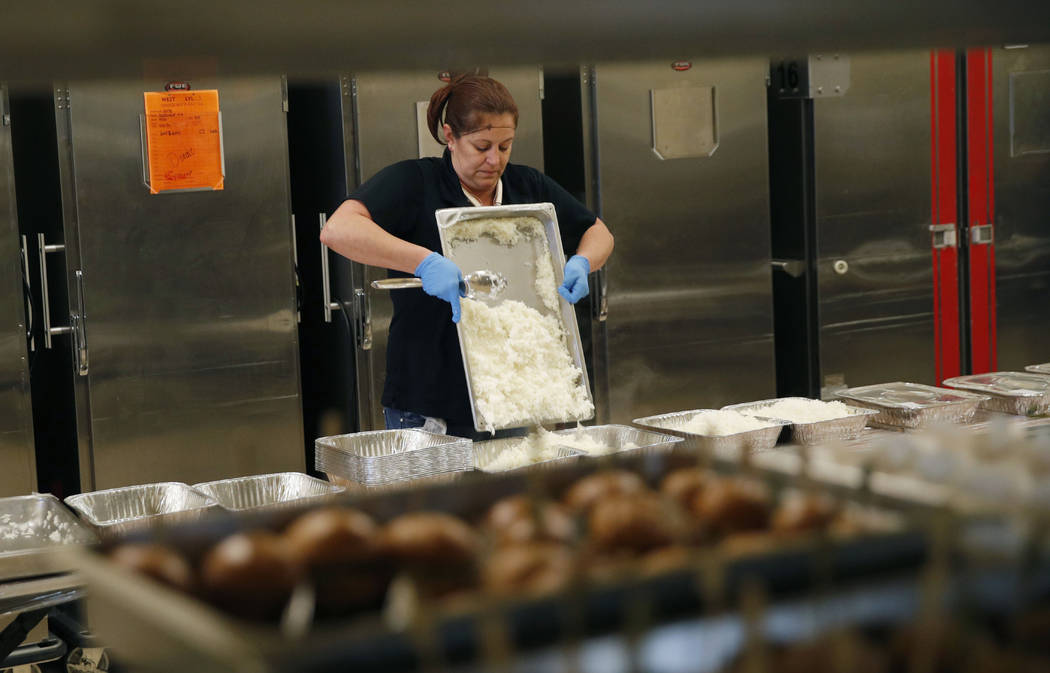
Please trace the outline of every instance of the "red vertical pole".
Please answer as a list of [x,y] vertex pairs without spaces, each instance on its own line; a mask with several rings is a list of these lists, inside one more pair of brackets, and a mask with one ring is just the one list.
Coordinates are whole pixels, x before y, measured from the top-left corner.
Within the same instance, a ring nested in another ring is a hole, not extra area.
[[933,277],[936,383],[961,373],[958,277],[957,162],[956,121],[956,64],[954,50],[936,50],[931,53],[931,183],[932,225],[931,238]]
[[992,109],[992,52],[988,49],[973,49],[966,52],[967,188],[970,236],[968,243],[970,283],[970,331],[973,374],[993,371],[996,367],[996,325],[994,239],[994,195]]

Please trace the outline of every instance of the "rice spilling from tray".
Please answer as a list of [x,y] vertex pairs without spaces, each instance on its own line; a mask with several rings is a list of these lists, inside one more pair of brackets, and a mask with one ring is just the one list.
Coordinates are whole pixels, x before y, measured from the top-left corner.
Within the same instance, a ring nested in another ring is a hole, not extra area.
[[571,433],[553,433],[541,427],[536,427],[525,437],[504,447],[495,458],[479,467],[489,472],[499,472],[522,468],[534,464],[559,458],[560,449],[567,448],[576,449],[592,456],[605,455],[614,452],[640,448],[632,442],[616,447],[600,442],[581,428]]
[[543,314],[519,301],[507,300],[493,307],[477,300],[463,299],[461,333],[466,340],[466,352],[471,374],[474,396],[483,426],[489,429],[527,425],[547,419],[565,417],[585,418],[592,414],[593,408],[583,384],[583,374],[571,359],[564,330],[556,316]]
[[850,407],[839,401],[827,402],[809,399],[796,398],[779,400],[772,404],[742,409],[742,413],[752,416],[757,416],[781,419],[803,424],[844,418],[854,414]]
[[774,424],[734,410],[709,410],[698,413],[677,429],[689,433],[705,436],[726,436],[770,427]]

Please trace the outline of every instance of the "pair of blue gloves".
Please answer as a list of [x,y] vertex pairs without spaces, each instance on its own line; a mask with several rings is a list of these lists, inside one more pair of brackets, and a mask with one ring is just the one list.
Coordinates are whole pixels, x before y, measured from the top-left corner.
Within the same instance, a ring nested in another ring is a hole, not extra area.
[[[465,286],[460,269],[449,259],[436,252],[432,252],[415,268],[415,275],[422,280],[424,290],[427,294],[445,300],[451,305],[453,322],[458,323],[461,315],[460,298],[465,296]],[[589,288],[587,277],[590,271],[590,264],[587,258],[580,255],[575,255],[567,261],[564,271],[564,281],[558,289],[559,294],[571,304],[576,303],[588,294]]]

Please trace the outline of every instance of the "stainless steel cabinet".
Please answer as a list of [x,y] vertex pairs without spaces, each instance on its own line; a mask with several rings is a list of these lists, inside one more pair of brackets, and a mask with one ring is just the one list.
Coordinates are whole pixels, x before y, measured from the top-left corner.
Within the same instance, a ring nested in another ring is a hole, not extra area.
[[23,288],[23,260],[17,218],[7,86],[0,85],[0,218],[0,342],[0,467],[0,497],[30,493],[37,489],[34,443],[29,383],[29,366],[26,339],[26,319]]
[[[347,161],[355,167],[348,171],[348,192],[386,166],[398,161],[432,155],[440,149],[419,122],[431,95],[444,84],[438,77],[439,69],[423,72],[377,72],[359,73],[347,79],[343,89],[346,126],[343,137],[357,139],[347,149]],[[373,291],[369,284],[372,280],[386,277],[387,271],[339,260],[333,273],[350,281],[336,291],[345,302],[354,296],[358,315],[356,343],[360,430],[383,429],[384,425],[381,397],[385,377],[387,336],[393,308],[387,293]],[[542,69],[534,67],[492,68],[488,74],[503,83],[511,93],[519,109],[519,120],[511,161],[543,170],[543,152],[541,111]]]
[[194,89],[218,89],[222,119],[225,189],[152,195],[144,184],[144,155],[140,130],[144,91],[163,90],[164,80],[57,84],[55,97],[70,308],[72,333],[55,339],[73,339],[76,353],[76,401],[82,490],[156,481],[196,481],[304,467],[284,101],[281,78],[201,78],[189,80]]
[[898,380],[934,383],[934,313],[929,224],[931,220],[930,51],[851,55],[850,87],[844,96],[813,101],[816,210],[818,253],[821,368],[825,383],[842,379],[851,386]]
[[1004,370],[1018,370],[1026,365],[1050,360],[1047,335],[1050,331],[1050,199],[1050,47],[1044,46],[992,50],[994,217],[995,292],[997,317],[998,367]]
[[596,396],[600,421],[623,422],[644,415],[767,397],[775,393],[772,324],[766,100],[767,60],[750,59],[686,62],[602,63],[583,71],[589,200],[616,236],[616,247],[605,274],[606,293],[596,298],[600,318],[594,330]]

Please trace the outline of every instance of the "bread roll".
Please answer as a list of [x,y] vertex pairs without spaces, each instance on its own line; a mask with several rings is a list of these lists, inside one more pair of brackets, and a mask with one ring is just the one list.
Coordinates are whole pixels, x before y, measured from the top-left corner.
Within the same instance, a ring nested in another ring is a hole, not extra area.
[[201,566],[201,586],[208,599],[221,608],[239,616],[251,619],[274,619],[279,616],[299,578],[297,567],[283,539],[275,534],[264,531],[235,534],[223,540],[204,556]]
[[828,497],[811,494],[797,494],[782,501],[773,514],[771,528],[778,533],[795,533],[822,530],[828,527],[835,519],[839,511],[837,504]]
[[418,512],[401,515],[387,524],[381,533],[381,545],[386,555],[396,561],[409,564],[455,565],[473,562],[478,552],[479,546],[477,536],[471,527],[456,517],[441,512]]
[[768,526],[770,511],[770,497],[767,489],[760,483],[740,478],[727,478],[714,481],[695,497],[692,509],[693,513],[709,533],[718,536],[741,532],[762,530]]
[[173,549],[159,544],[125,544],[117,547],[109,553],[109,559],[118,566],[140,573],[172,588],[188,593],[194,592],[195,582],[192,569],[186,559]]
[[623,470],[609,470],[590,475],[579,480],[564,494],[563,501],[570,510],[578,512],[586,512],[598,500],[608,495],[624,495],[644,492],[648,490],[643,480],[636,474]]
[[333,507],[326,507],[305,513],[293,521],[286,529],[284,535],[290,550],[297,561],[305,567],[315,567],[329,564],[351,562],[374,558],[378,549],[378,527],[371,517],[357,510]]
[[676,469],[665,476],[660,485],[660,491],[666,497],[676,502],[685,509],[689,509],[696,498],[704,489],[707,485],[711,483],[717,478],[712,472],[694,467]]
[[568,543],[575,538],[575,525],[571,516],[564,507],[552,502],[537,502],[523,495],[517,495],[500,500],[490,508],[482,524],[485,531],[497,546],[537,541]]
[[574,569],[573,554],[567,546],[548,542],[532,542],[503,547],[490,556],[483,569],[483,583],[486,590],[497,595],[509,595],[519,593],[539,594],[556,592],[568,585],[572,578]]
[[671,544],[682,537],[681,518],[663,502],[658,495],[651,493],[636,493],[627,495],[615,494],[606,495],[592,505],[588,521],[588,530],[591,542],[600,550],[626,550],[636,552],[642,552]]

